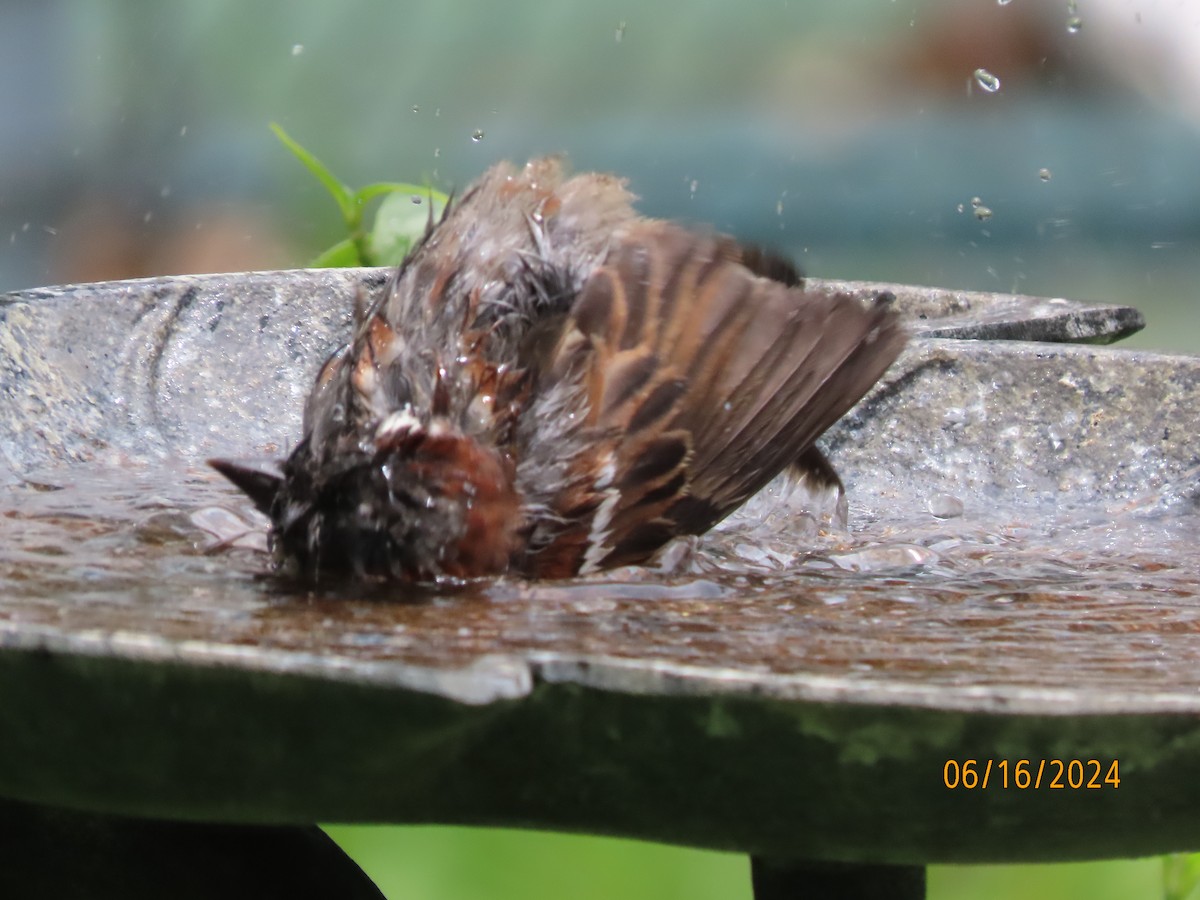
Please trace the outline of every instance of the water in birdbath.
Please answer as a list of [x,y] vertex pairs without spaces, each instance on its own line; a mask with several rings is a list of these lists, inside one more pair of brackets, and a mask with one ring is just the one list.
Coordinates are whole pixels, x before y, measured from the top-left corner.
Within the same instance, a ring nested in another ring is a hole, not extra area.
[[864,680],[964,686],[1120,688],[1136,682],[1190,692],[1200,688],[1200,566],[1193,551],[1198,521],[1189,504],[1156,495],[1100,505],[1045,509],[998,505],[959,510],[953,498],[888,497],[869,489],[852,498],[849,528],[832,527],[803,513],[793,496],[774,485],[708,535],[671,549],[659,567],[627,568],[566,581],[532,582],[504,578],[434,591],[402,585],[331,581],[313,587],[271,575],[264,519],[230,486],[208,469],[166,463],[153,466],[69,466],[50,468],[0,490],[0,645],[7,625],[26,635],[52,632],[172,646],[251,647],[355,661],[391,661],[457,669],[488,653],[557,653],[786,674],[836,674]]

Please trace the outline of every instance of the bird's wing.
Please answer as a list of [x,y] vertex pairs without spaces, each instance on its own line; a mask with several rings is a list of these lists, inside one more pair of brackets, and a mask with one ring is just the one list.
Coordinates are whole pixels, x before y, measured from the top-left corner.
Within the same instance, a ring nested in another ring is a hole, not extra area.
[[532,447],[524,481],[532,483],[539,465],[555,474],[549,481],[550,496],[537,501],[548,527],[531,543],[530,574],[567,574],[644,560],[674,535],[702,533],[748,499],[789,463],[796,463],[820,435],[864,395],[899,354],[907,338],[896,314],[881,303],[868,308],[852,297],[819,295],[755,274],[742,263],[741,248],[723,237],[694,233],[668,223],[647,220],[628,229],[587,282],[574,303],[544,373],[532,417],[559,415],[576,402],[583,422],[558,425],[566,454],[551,462],[548,449]]

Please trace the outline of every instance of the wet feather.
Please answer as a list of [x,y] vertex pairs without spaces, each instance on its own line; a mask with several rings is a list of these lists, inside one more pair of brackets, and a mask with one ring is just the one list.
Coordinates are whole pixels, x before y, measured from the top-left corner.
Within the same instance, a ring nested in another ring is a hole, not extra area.
[[865,394],[901,351],[906,337],[896,315],[882,305],[868,308],[851,297],[808,294],[790,262],[719,236],[637,216],[623,182],[605,174],[565,175],[558,159],[494,167],[452,204],[399,268],[383,297],[369,308],[358,302],[351,342],[325,362],[306,406],[303,437],[277,476],[214,462],[272,518],[272,543],[280,564],[315,577],[330,572],[420,580],[512,574],[550,578],[647,560],[675,535],[703,533],[790,465],[823,486],[837,476],[812,446],[821,433]]

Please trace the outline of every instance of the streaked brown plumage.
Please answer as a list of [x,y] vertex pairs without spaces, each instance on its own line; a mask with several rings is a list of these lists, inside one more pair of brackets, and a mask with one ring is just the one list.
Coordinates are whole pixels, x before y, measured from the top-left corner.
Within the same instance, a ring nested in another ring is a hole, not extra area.
[[902,349],[905,337],[896,315],[880,302],[868,309],[852,298],[805,293],[791,265],[732,240],[637,216],[622,181],[597,173],[565,178],[557,159],[540,159],[518,169],[497,165],[465,192],[402,265],[382,301],[359,313],[353,341],[325,363],[306,407],[303,438],[278,475],[213,461],[270,516],[276,557],[308,574],[335,571],[423,580],[514,574],[556,578],[646,560],[673,536],[707,531],[791,463],[826,480],[834,475],[813,447],[815,440],[874,384]]

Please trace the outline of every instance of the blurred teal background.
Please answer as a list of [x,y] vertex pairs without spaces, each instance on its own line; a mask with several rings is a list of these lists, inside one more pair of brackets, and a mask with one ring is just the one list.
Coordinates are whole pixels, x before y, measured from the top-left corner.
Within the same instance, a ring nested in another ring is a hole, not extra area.
[[[1200,244],[1200,28],[1196,1],[1085,0],[1073,25],[1067,4],[968,0],[760,0],[747,6],[699,0],[487,4],[473,0],[432,2],[195,0],[151,6],[127,0],[7,0],[0,38],[0,290],[58,281],[298,265],[334,239],[339,222],[326,196],[266,130],[275,119],[349,182],[430,178],[441,188],[461,187],[496,159],[565,151],[577,168],[611,169],[629,177],[647,213],[705,223],[789,251],[813,274],[1138,303],[1152,316],[1143,345],[1185,350],[1196,345],[1194,299]],[[978,68],[994,74],[1001,88],[990,94],[973,75]],[[985,221],[973,215],[973,197],[993,212]]]
[[[276,120],[348,182],[428,179],[443,189],[461,187],[495,160],[564,151],[578,169],[608,169],[628,176],[645,213],[705,223],[793,254],[810,274],[1131,303],[1145,310],[1151,325],[1135,344],[1188,353],[1200,347],[1196,294],[1200,266],[1200,2],[1079,0],[1075,22],[1067,2],[972,0],[805,0],[513,3],[280,0],[189,0],[152,6],[132,0],[7,0],[0,9],[0,289],[158,274],[297,266],[339,237],[337,210],[266,128]],[[581,837],[446,828],[341,827],[330,829],[392,897],[749,897],[748,866],[741,857]],[[1157,897],[1158,862],[932,870],[931,897]]]

